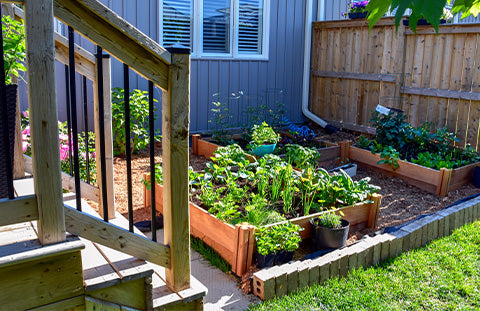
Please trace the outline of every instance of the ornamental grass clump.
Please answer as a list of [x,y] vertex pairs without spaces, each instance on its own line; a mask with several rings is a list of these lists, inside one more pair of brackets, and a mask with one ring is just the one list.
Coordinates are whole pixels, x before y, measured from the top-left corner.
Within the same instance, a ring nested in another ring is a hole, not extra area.
[[341,222],[341,216],[336,214],[333,212],[328,212],[323,214],[322,214],[318,217],[313,220],[313,223],[317,226],[321,226],[327,228],[333,229],[337,229],[342,227]]

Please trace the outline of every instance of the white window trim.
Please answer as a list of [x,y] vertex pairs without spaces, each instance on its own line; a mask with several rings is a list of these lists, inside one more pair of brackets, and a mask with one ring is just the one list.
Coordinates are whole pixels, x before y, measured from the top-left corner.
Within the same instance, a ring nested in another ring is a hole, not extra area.
[[[203,35],[203,0],[193,0],[193,25],[191,58],[195,60],[262,60],[267,61],[269,56],[270,26],[270,0],[264,0],[263,15],[262,54],[246,54],[238,53],[238,28],[237,26],[239,22],[239,0],[230,0],[233,18],[230,19],[231,23],[230,26],[232,30],[230,33],[230,53],[204,53],[202,49]],[[163,45],[163,6],[160,0],[158,9],[159,23],[159,42]]]

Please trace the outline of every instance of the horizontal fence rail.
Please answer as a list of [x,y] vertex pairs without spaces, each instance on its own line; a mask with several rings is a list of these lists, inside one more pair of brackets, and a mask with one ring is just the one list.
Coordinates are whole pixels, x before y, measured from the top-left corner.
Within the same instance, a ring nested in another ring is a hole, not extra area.
[[480,51],[477,47],[480,36],[480,24],[440,25],[438,36],[432,26],[419,26],[416,34],[401,23],[397,31],[393,18],[384,18],[369,32],[367,22],[362,20],[350,20],[319,22],[313,23],[311,63],[310,98],[310,110],[320,117],[354,130],[362,130],[370,125],[369,121],[377,104],[403,110],[412,125],[419,126],[426,122],[432,122],[435,128],[446,126],[462,141],[461,145],[469,144],[478,150],[480,146],[479,142],[480,90]]

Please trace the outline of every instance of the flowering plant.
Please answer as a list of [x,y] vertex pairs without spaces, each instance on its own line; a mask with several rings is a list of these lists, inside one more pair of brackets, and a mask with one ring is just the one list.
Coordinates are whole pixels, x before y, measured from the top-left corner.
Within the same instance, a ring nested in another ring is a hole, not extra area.
[[441,17],[441,19],[446,21],[449,22],[453,19],[453,13],[452,15],[451,10],[445,7],[443,9],[443,13]]
[[[86,182],[89,181],[94,184],[96,183],[96,158],[94,137],[94,133],[88,131],[88,138],[89,142],[87,151],[85,140],[85,133],[79,133],[78,142],[80,175],[80,179]],[[59,146],[61,165],[62,171],[69,173],[70,171],[70,152],[73,152],[73,147],[72,143],[73,139],[68,140],[68,133],[66,125],[66,122],[62,122],[58,121],[59,133]],[[23,151],[26,155],[31,156],[30,128],[29,123],[29,116],[28,111],[22,112],[22,118],[21,122],[22,126],[22,139]],[[87,176],[87,160],[89,164],[88,177]]]
[[367,12],[366,8],[369,2],[369,0],[364,0],[366,1],[359,1],[350,3],[348,7],[348,12],[342,12],[342,16],[347,17],[352,13],[360,13]]

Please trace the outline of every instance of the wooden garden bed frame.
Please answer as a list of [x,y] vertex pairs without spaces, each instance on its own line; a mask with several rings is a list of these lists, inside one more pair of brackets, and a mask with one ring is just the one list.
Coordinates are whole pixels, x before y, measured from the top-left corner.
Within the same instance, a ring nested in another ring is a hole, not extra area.
[[[223,222],[207,211],[190,201],[190,231],[192,236],[200,239],[220,254],[232,267],[232,272],[239,276],[243,275],[253,263],[253,255],[256,245],[254,236],[256,227],[247,223],[238,224],[234,226]],[[377,193],[371,196],[372,203],[361,203],[339,209],[337,213],[343,212],[343,218],[347,219],[350,223],[350,233],[357,232],[367,228],[376,229],[381,198]],[[302,239],[311,238],[311,230],[308,220],[326,212],[322,212],[302,217],[291,219],[291,222],[300,226],[305,229],[300,233]],[[163,214],[163,186],[155,184],[155,196],[156,210]],[[151,195],[144,185],[144,207],[150,207],[151,203]]]
[[[337,144],[328,142],[320,141],[319,139],[319,143],[324,143],[328,146],[323,148],[317,148],[320,154],[320,158],[318,161],[320,165],[333,163],[337,164],[344,163],[347,159],[348,148],[351,141],[342,141]],[[202,139],[200,134],[192,135],[192,150],[194,155],[203,156],[208,159],[214,156],[214,153],[219,146],[206,138]]]
[[480,162],[475,163],[455,169],[449,169],[443,168],[440,170],[436,170],[412,163],[406,161],[398,160],[399,167],[394,171],[392,167],[385,164],[377,164],[381,159],[380,154],[372,154],[370,151],[349,145],[348,146],[348,157],[352,162],[356,162],[358,165],[378,170],[387,175],[400,178],[409,184],[439,196],[447,196],[449,191],[453,191],[472,181],[473,173],[475,167],[480,166]]

